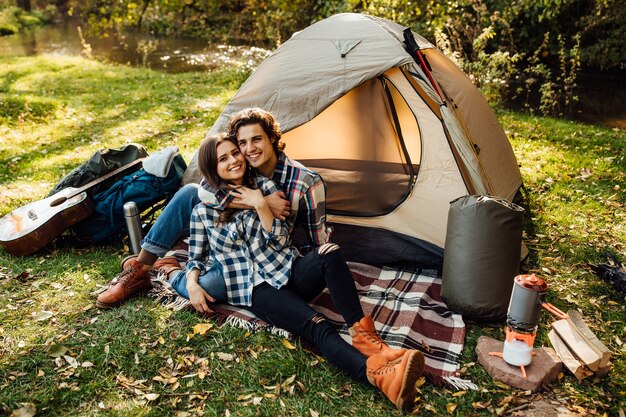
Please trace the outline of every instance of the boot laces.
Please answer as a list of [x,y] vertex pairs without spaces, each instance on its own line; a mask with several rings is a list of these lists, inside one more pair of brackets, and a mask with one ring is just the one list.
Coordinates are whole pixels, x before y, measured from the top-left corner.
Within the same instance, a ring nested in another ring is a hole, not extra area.
[[125,269],[119,274],[115,277],[113,281],[122,285],[124,285],[133,277],[135,272],[140,268],[132,267],[134,266],[130,266]]
[[376,344],[381,344],[385,343],[383,341],[378,335],[375,331],[371,331],[367,330],[360,326],[358,326],[358,329],[361,335],[365,337],[367,340]]
[[380,375],[395,371],[395,366],[402,361],[402,357],[399,358],[392,361],[388,361],[387,363],[376,369],[372,370],[371,371],[372,374]]

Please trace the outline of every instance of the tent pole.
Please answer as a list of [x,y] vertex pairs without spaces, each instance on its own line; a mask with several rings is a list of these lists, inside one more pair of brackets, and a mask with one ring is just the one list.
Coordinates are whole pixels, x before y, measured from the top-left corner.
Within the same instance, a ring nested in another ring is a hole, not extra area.
[[431,85],[435,91],[442,101],[444,101],[442,96],[431,74],[430,66],[426,60],[426,59],[420,50],[420,48],[415,39],[410,28],[406,27],[403,32],[405,40],[405,46],[407,51],[418,65],[424,72],[428,78]]

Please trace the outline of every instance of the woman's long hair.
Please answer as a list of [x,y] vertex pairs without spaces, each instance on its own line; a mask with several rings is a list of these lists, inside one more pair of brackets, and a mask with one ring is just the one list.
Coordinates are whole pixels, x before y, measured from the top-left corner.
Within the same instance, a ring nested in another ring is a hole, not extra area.
[[[218,174],[217,169],[218,160],[217,149],[221,143],[228,141],[237,146],[236,139],[225,133],[221,133],[204,139],[201,144],[198,151],[198,164],[200,172],[209,185],[215,189],[228,193],[231,189],[232,182],[223,180]],[[230,208],[226,207],[219,215],[219,224],[231,222],[239,209]],[[243,180],[243,185],[249,188],[257,188],[256,182],[247,161],[245,161],[246,167]]]

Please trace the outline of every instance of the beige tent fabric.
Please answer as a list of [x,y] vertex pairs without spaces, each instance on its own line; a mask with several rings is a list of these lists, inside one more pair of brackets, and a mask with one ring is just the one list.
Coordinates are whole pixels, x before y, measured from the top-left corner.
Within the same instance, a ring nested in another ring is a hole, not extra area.
[[[287,154],[320,174],[328,186],[327,193],[327,206],[349,211],[382,213],[394,203],[399,202],[402,196],[409,189],[409,176],[405,168],[405,161],[393,123],[393,119],[386,107],[385,93],[381,81],[375,78],[362,84],[342,97],[312,120],[284,134],[282,140],[285,144]],[[419,150],[411,160],[412,164],[419,164]],[[413,129],[417,131],[414,120]],[[419,149],[419,140],[415,145]],[[379,191],[372,193],[372,188]]]
[[469,139],[479,147],[479,152],[478,156],[495,195],[512,200],[522,183],[521,175],[519,171],[514,153],[503,129],[490,106],[480,92],[471,82],[467,76],[451,61],[435,48],[424,51],[433,69],[433,75],[452,102],[448,106],[455,112]]
[[[405,202],[388,215],[372,217],[327,216],[330,222],[376,227],[416,237],[432,243],[440,247],[444,248],[449,202],[460,196],[466,195],[468,191],[464,184],[457,164],[452,155],[440,121],[410,85],[399,69],[393,69],[385,74],[394,85],[412,110],[412,114],[404,117],[413,117],[412,123],[419,126],[419,131],[422,139],[404,135],[405,140],[409,149],[412,142],[421,141],[421,162],[415,185],[410,195]],[[411,120],[403,120],[401,125],[409,125]]]

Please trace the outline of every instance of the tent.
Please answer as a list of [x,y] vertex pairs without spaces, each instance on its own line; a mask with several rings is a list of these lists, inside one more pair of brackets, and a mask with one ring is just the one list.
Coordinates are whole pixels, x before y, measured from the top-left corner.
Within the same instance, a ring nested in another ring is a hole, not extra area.
[[[327,186],[327,218],[334,228],[333,240],[342,246],[349,260],[373,263],[408,262],[439,263],[443,254],[449,203],[458,197],[469,194],[494,195],[512,201],[522,185],[521,175],[509,141],[488,103],[464,73],[423,37],[408,31],[406,40],[403,27],[389,20],[366,15],[345,13],[322,20],[295,34],[262,62],[227,105],[210,130],[209,135],[225,130],[229,115],[248,107],[260,107],[273,113],[281,125],[287,154],[322,175]],[[195,155],[185,176],[185,182],[198,181],[197,159]],[[415,41],[413,49],[405,46]]]

